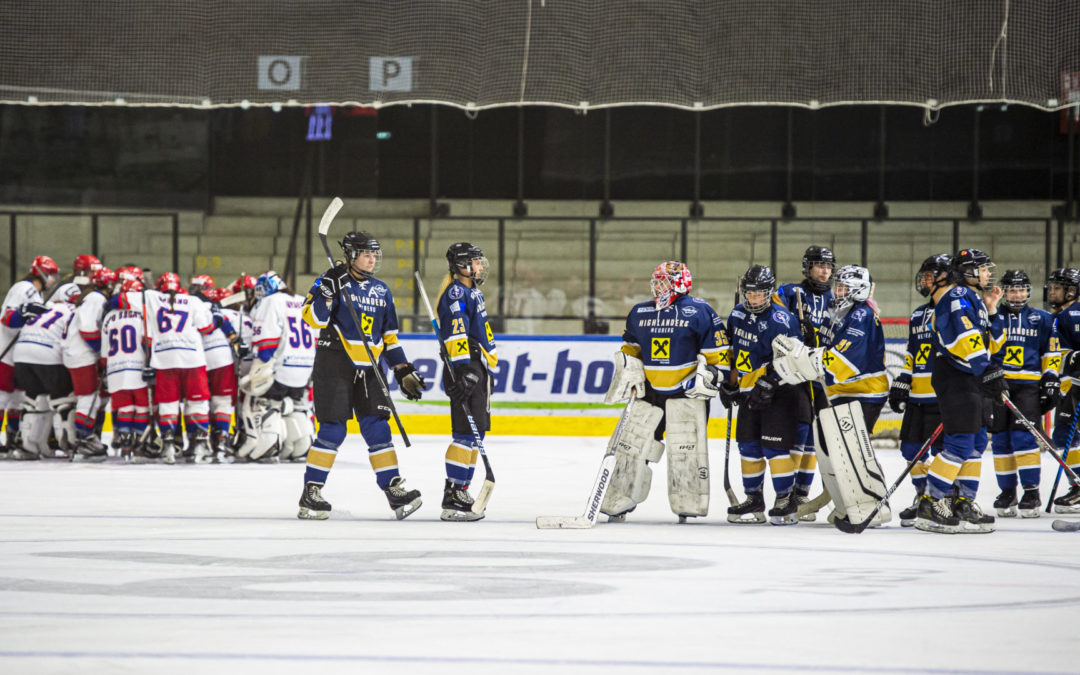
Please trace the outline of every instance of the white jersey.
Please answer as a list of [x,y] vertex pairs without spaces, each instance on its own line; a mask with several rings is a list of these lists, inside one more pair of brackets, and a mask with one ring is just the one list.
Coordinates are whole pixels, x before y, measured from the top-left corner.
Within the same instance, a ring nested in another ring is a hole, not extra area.
[[239,376],[243,376],[249,372],[253,356],[251,350],[253,330],[253,323],[250,315],[234,309],[222,307],[222,312],[237,332],[240,342],[240,350],[244,355],[239,362]]
[[[208,371],[224,367],[230,367],[234,366],[233,350],[223,329],[216,328],[203,336],[203,347]],[[193,296],[193,301],[201,301],[205,307],[207,312],[213,316],[211,303]]]
[[[0,351],[6,350],[8,346],[13,344],[21,329],[8,327],[12,318],[18,315],[18,310],[21,305],[28,302],[43,302],[43,296],[32,281],[24,280],[15,283],[7,293],[0,314]],[[14,364],[14,347],[4,355],[2,362],[9,365]]]
[[88,340],[101,340],[101,326],[108,300],[102,292],[95,290],[84,296],[74,311],[75,315],[68,330],[63,347],[63,364],[70,369],[78,368],[96,364],[100,354],[85,341]]
[[60,285],[50,296],[50,300],[58,300],[66,302],[73,303],[77,297],[81,294],[82,290],[80,286],[73,282],[67,282]]
[[318,332],[308,325],[302,317],[304,297],[278,292],[261,299],[252,310],[253,330],[253,346],[254,350],[274,349],[275,366],[274,371],[275,380],[288,387],[302,387],[308,384],[313,366]]
[[65,334],[74,315],[74,308],[70,303],[56,302],[49,304],[49,311],[28,320],[19,333],[17,341],[13,350],[15,362],[39,365],[63,365],[62,348]]
[[174,298],[167,294],[152,289],[142,292],[127,292],[120,298],[119,308],[143,312],[143,293],[145,293],[147,326],[151,343],[151,353],[150,366],[158,370],[175,369],[189,369],[207,366],[202,344],[202,336],[214,329],[213,320],[203,301],[184,294],[176,294]]
[[146,386],[142,378],[142,372],[146,362],[143,340],[143,316],[141,311],[120,309],[107,312],[102,325],[102,352],[106,359],[107,390],[111,392],[126,390],[140,389]]

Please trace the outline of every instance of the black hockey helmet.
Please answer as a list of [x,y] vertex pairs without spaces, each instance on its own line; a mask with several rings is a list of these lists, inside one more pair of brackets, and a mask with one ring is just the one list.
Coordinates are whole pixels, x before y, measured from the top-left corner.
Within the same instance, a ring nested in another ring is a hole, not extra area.
[[[985,266],[989,266],[992,271],[995,266],[988,254],[978,249],[971,248],[959,251],[952,259],[951,272],[951,281],[956,284],[972,286],[981,290],[989,290],[981,285],[979,278],[979,270]],[[987,284],[992,287],[993,283],[992,278]]]
[[[1080,270],[1073,268],[1059,268],[1050,272],[1047,278],[1046,286],[1044,284],[1044,303],[1049,305],[1057,309],[1064,306],[1077,298],[1080,294]],[[1055,303],[1050,301],[1049,296],[1049,286],[1052,284],[1059,284],[1064,290],[1064,297],[1061,303]]]
[[[759,314],[768,309],[772,301],[772,295],[776,288],[776,276],[770,267],[756,264],[750,267],[740,279],[739,286],[743,307],[754,314]],[[747,299],[747,293],[756,291],[764,291],[768,294],[763,302],[751,304]]]
[[[923,297],[928,297],[938,288],[948,283],[951,266],[952,256],[943,253],[939,253],[928,257],[924,260],[915,276],[914,286],[916,291]],[[923,278],[928,272],[933,276],[929,286],[923,283]],[[937,278],[944,275],[940,282]]]
[[[1031,284],[1030,278],[1026,272],[1020,269],[1007,269],[1001,278],[999,284],[1005,292],[1001,302],[1002,306],[1011,313],[1016,313],[1023,309],[1027,305],[1030,298]],[[1025,290],[1026,292],[1022,301],[1009,301],[1009,290],[1014,288],[1020,288]]]
[[[482,285],[486,279],[488,265],[488,261],[483,252],[479,247],[466,242],[459,242],[451,245],[447,250],[446,257],[451,275],[459,274],[473,279],[474,283],[478,286]],[[471,269],[473,260],[479,260],[481,264],[481,271],[473,273]]]
[[836,257],[833,251],[826,247],[813,245],[807,248],[802,258],[802,270],[805,278],[812,291],[816,293],[822,293],[830,288],[831,280],[827,280],[823,282],[814,280],[811,276],[812,267],[819,264],[824,265],[829,265],[831,269],[835,269],[836,263]]
[[370,272],[359,272],[366,277],[373,276],[378,269],[381,262],[382,252],[380,243],[369,233],[362,231],[354,231],[346,234],[340,243],[349,266],[363,252],[373,252],[376,256],[376,264]]

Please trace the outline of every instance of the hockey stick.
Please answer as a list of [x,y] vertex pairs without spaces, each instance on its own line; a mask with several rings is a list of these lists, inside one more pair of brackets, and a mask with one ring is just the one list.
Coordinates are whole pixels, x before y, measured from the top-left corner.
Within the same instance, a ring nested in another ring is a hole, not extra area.
[[[832,500],[827,488],[822,479],[822,492],[812,499],[798,506],[796,515],[800,518],[804,516],[815,514],[829,504]],[[819,415],[815,405],[814,382],[808,382],[813,420],[811,421],[810,428],[811,440],[818,441],[814,422]],[[800,287],[798,295],[798,307],[800,327],[804,332],[805,337],[804,311],[805,303],[804,295],[805,291]],[[819,336],[815,328],[813,335],[815,348],[819,346]],[[826,408],[830,405],[826,397],[825,402]]]
[[1061,520],[1063,519],[1057,519],[1052,522],[1052,527],[1055,531],[1064,532],[1075,532],[1080,531],[1080,522]]
[[886,491],[884,495],[866,519],[858,523],[852,523],[847,517],[834,519],[834,524],[837,529],[846,533],[858,534],[862,532],[869,526],[880,510],[887,502],[889,498],[913,469],[916,464],[921,461],[943,430],[943,425],[939,423],[932,434],[925,442],[898,478]]
[[[380,367],[374,355],[367,335],[353,305],[346,292],[344,284],[339,291],[340,298],[347,307],[353,321],[359,332],[371,366],[388,406],[401,434],[404,445],[410,447],[410,442],[391,398]],[[327,233],[332,222],[343,206],[343,202],[339,197],[335,197],[328,206],[321,219],[318,230],[318,234],[330,265],[335,266],[333,256],[327,242]],[[351,273],[347,273],[351,282]]]
[[[143,337],[144,353],[146,360],[145,367],[150,367],[152,351],[148,329],[146,293],[147,273],[152,271],[148,268],[143,270],[143,277],[144,281],[141,296],[143,325],[144,333]],[[146,381],[149,407],[147,427],[141,432],[136,446],[145,446],[155,427],[154,391],[152,383]]]
[[[465,415],[485,466],[485,481],[471,508],[472,512],[476,514],[483,514],[489,501],[495,485],[495,481],[489,460],[484,447],[475,421],[465,401],[461,401],[460,406]],[[418,270],[414,274],[418,285],[418,289],[429,316],[440,350],[440,355],[449,378],[452,383],[456,382],[453,368],[445,345],[439,335],[439,325]]]
[[536,520],[537,529],[588,529],[596,524],[616,463],[616,451],[632,406],[637,397],[637,387],[631,390],[631,395],[618,422],[608,447],[602,459],[600,467],[586,503],[585,512],[580,516],[539,516]]
[[1013,414],[1015,418],[1021,422],[1035,438],[1038,443],[1048,452],[1050,453],[1063,469],[1071,484],[1075,487],[1080,487],[1080,479],[1077,475],[1065,462],[1062,456],[1049,439],[1029,420],[1024,415],[1012,402],[1007,392],[1002,392],[1001,397],[1005,404]]
[[[1080,414],[1080,399],[1078,399],[1077,404],[1073,412],[1070,428],[1065,444],[1066,460],[1071,448],[1077,423],[1077,419]],[[1055,478],[1045,509],[1045,513],[1051,513],[1053,504],[1063,471],[1064,470],[1060,467]]]
[[[725,439],[725,452],[724,461],[723,484],[730,506],[735,506],[739,503],[736,495],[731,485],[729,474],[729,458],[731,446],[731,440],[733,420],[733,410],[736,402],[732,401],[730,406],[727,411],[727,423]],[[737,379],[737,372],[734,367],[732,362],[729,380],[729,384],[734,384]],[[739,280],[737,279],[734,297],[733,312],[735,307],[739,304]],[[729,359],[733,358],[729,348]]]

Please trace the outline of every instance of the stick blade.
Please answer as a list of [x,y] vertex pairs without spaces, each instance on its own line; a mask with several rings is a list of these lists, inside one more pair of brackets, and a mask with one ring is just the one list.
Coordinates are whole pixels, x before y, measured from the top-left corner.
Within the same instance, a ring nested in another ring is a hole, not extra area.
[[594,522],[583,516],[565,517],[567,516],[541,516],[536,518],[536,527],[539,529],[588,529],[593,527]]
[[1073,522],[1060,519],[1055,519],[1052,524],[1052,528],[1056,531],[1063,532],[1075,532],[1080,531],[1080,522]]
[[343,206],[343,202],[339,197],[335,197],[330,203],[323,215],[319,223],[318,232],[322,237],[326,235],[332,222]]
[[474,514],[482,515],[485,511],[495,485],[494,481],[486,480],[483,485],[471,508]]

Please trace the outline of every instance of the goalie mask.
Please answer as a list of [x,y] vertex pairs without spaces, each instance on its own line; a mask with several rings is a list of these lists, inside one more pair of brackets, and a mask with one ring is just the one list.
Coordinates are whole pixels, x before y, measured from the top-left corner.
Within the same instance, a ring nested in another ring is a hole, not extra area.
[[858,302],[864,302],[869,299],[872,288],[872,279],[868,269],[854,265],[846,265],[837,272],[833,285],[833,308],[838,312],[844,312]]
[[1003,308],[1008,312],[1014,314],[1019,312],[1029,304],[1031,286],[1030,277],[1022,269],[1008,269],[1001,278],[1000,284],[1005,293],[1001,303]]
[[929,297],[933,292],[949,283],[949,274],[951,267],[951,256],[947,254],[935,254],[924,260],[915,276],[914,286],[916,291],[923,297]]
[[[836,262],[836,256],[830,248],[819,246],[811,246],[806,249],[802,258],[802,269],[807,284],[814,293],[821,294],[830,288],[830,282]],[[828,271],[815,273],[815,266]],[[824,276],[824,279],[817,279],[816,276]]]
[[[371,234],[361,231],[355,231],[346,234],[340,244],[342,248],[347,262],[351,270],[355,270],[366,278],[371,277],[378,271],[381,262],[382,254],[381,245]],[[373,254],[376,260],[369,270],[359,269],[352,265],[361,254]]]
[[993,285],[993,271],[996,267],[987,254],[978,249],[963,249],[952,258],[952,282],[961,285],[969,286],[984,291],[989,290]]
[[743,308],[755,315],[766,311],[772,303],[772,296],[776,288],[776,277],[770,267],[759,265],[752,265],[740,279],[739,287]]
[[476,286],[481,286],[486,279],[489,263],[482,250],[478,247],[466,242],[460,242],[451,245],[446,252],[446,258],[448,262],[449,270],[452,275],[458,274],[472,279]]
[[258,277],[255,283],[254,293],[256,298],[261,299],[280,291],[285,290],[286,284],[282,278],[274,271],[268,271]]
[[658,311],[667,307],[678,298],[689,293],[692,285],[692,277],[689,268],[683,263],[676,261],[667,261],[656,267],[652,274],[650,285],[654,300],[655,306]]
[[1060,268],[1053,271],[1048,275],[1046,285],[1044,285],[1044,303],[1048,305],[1057,311],[1074,301],[1080,294],[1080,270],[1072,268]]

